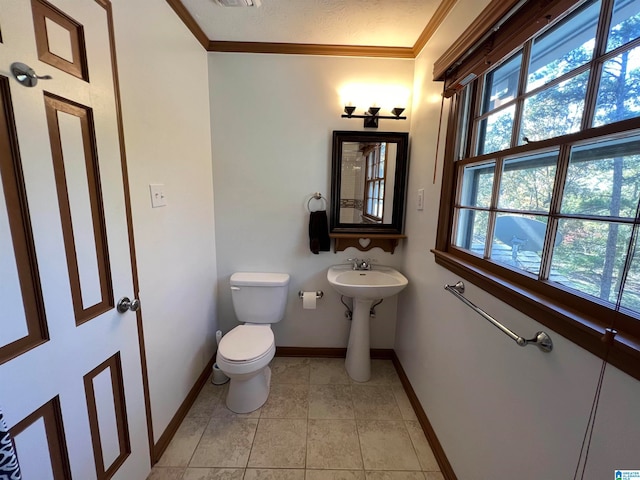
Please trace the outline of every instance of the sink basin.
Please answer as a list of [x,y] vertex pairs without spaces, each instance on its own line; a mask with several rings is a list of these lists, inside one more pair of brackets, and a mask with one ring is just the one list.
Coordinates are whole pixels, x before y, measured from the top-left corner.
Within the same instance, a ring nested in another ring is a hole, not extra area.
[[355,298],[371,300],[386,298],[397,294],[407,286],[408,282],[407,278],[399,272],[390,267],[378,266],[374,266],[372,270],[353,270],[351,265],[338,265],[328,268],[327,278],[332,287],[343,295]]
[[328,269],[327,278],[332,287],[339,293],[353,298],[353,305],[345,365],[347,372],[352,379],[358,382],[367,382],[370,378],[370,324],[371,306],[377,300],[395,295],[407,286],[408,282],[406,277],[391,267],[374,266],[372,270],[353,270],[352,265],[336,265]]

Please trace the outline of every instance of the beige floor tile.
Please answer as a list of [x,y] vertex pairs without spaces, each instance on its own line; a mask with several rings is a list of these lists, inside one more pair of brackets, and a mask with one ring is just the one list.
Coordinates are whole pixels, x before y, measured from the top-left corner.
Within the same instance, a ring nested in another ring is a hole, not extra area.
[[244,473],[244,469],[227,469],[205,468],[188,468],[181,480],[243,480]]
[[260,418],[261,408],[254,411],[248,413],[240,414],[234,412],[228,409],[226,405],[226,400],[228,389],[228,383],[224,388],[219,401],[215,406],[212,416],[215,417],[238,418]]
[[[362,383],[366,385],[400,385],[401,383],[399,377],[391,360],[373,359],[371,362],[371,376],[369,381]],[[360,383],[353,381],[352,379],[352,383]]]
[[248,463],[248,467],[273,468],[304,468],[305,464],[307,425],[307,419],[274,419],[260,418]]
[[403,419],[390,386],[380,385],[352,384],[352,394],[355,413],[357,419],[399,420]]
[[425,478],[427,480],[445,480],[443,474],[440,472],[424,472]]
[[214,385],[208,380],[202,389],[188,413],[187,417],[205,417],[207,418],[212,416],[215,408],[221,400],[223,391],[226,393],[226,389],[222,386]]
[[307,470],[305,480],[365,480],[365,475],[364,471],[360,470],[356,471],[340,470]]
[[275,357],[271,364],[272,375],[271,380],[272,384],[286,383],[291,384],[309,384],[310,368],[310,358],[286,357]]
[[262,406],[260,418],[307,418],[309,402],[309,384],[272,384],[267,402]]
[[303,469],[247,469],[243,480],[304,480],[305,472]]
[[311,385],[309,392],[309,408],[308,417],[312,419],[354,419],[355,417],[350,385]]
[[400,421],[358,420],[357,424],[365,470],[421,470],[420,465],[404,422]]
[[186,417],[182,423],[160,459],[156,465],[159,466],[171,466],[175,467],[182,466],[187,466],[207,426],[209,419],[198,417]]
[[358,438],[358,434],[355,421],[351,420],[317,420],[311,419],[308,423],[307,450],[307,457],[306,464],[308,468],[317,469],[362,469],[363,465]]
[[247,462],[258,423],[258,419],[222,418],[213,418],[207,427],[189,465],[191,467],[246,467]]
[[350,384],[351,382],[345,368],[345,359],[341,358],[319,358],[310,360],[310,384]]
[[366,474],[366,480],[425,480],[425,475],[421,472],[393,472],[371,471],[367,471]]
[[440,469],[430,446],[427,440],[423,430],[418,421],[406,421],[405,425],[407,429],[414,447],[423,471],[439,471]]
[[175,467],[159,467],[155,466],[152,470],[146,480],[182,480],[185,468]]
[[392,390],[403,419],[417,421],[417,417],[414,410],[404,389],[403,385],[393,385]]

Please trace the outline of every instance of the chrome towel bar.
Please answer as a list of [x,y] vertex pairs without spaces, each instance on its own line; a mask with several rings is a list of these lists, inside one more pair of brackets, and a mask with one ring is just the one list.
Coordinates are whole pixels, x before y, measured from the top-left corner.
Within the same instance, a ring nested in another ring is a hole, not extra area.
[[469,300],[463,295],[465,289],[463,281],[459,281],[454,285],[445,285],[444,288],[455,296],[481,316],[487,320],[496,327],[516,342],[520,346],[525,346],[531,344],[535,345],[544,352],[551,352],[553,349],[553,343],[548,334],[542,331],[537,332],[534,338],[530,339],[526,339],[518,335],[481,309]]

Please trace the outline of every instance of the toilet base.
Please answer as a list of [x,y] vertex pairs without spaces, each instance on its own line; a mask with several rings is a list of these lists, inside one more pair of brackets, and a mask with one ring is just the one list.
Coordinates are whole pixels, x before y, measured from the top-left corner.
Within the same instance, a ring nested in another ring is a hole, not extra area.
[[229,384],[229,389],[226,400],[226,404],[229,409],[236,413],[248,413],[258,409],[265,403],[269,395],[271,375],[271,369],[267,366],[256,374],[249,377],[242,375],[236,377],[231,375],[231,380]]

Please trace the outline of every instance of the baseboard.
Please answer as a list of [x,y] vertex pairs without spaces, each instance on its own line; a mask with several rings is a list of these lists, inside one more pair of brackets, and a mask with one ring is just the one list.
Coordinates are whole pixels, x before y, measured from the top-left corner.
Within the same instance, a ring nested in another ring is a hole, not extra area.
[[207,364],[202,372],[164,431],[153,447],[152,464],[157,463],[169,444],[174,435],[186,416],[209,377],[210,377],[215,360],[215,354]]
[[400,379],[406,393],[419,421],[434,455],[440,468],[442,474],[446,480],[457,480],[456,476],[426,414],[420,403],[416,394],[395,352],[396,351],[392,351],[392,360]]
[[[328,358],[345,358],[347,349],[343,348],[304,347],[303,347],[276,347],[276,356],[285,357],[305,357]],[[391,349],[370,349],[370,357],[374,359],[393,359],[394,351]]]

